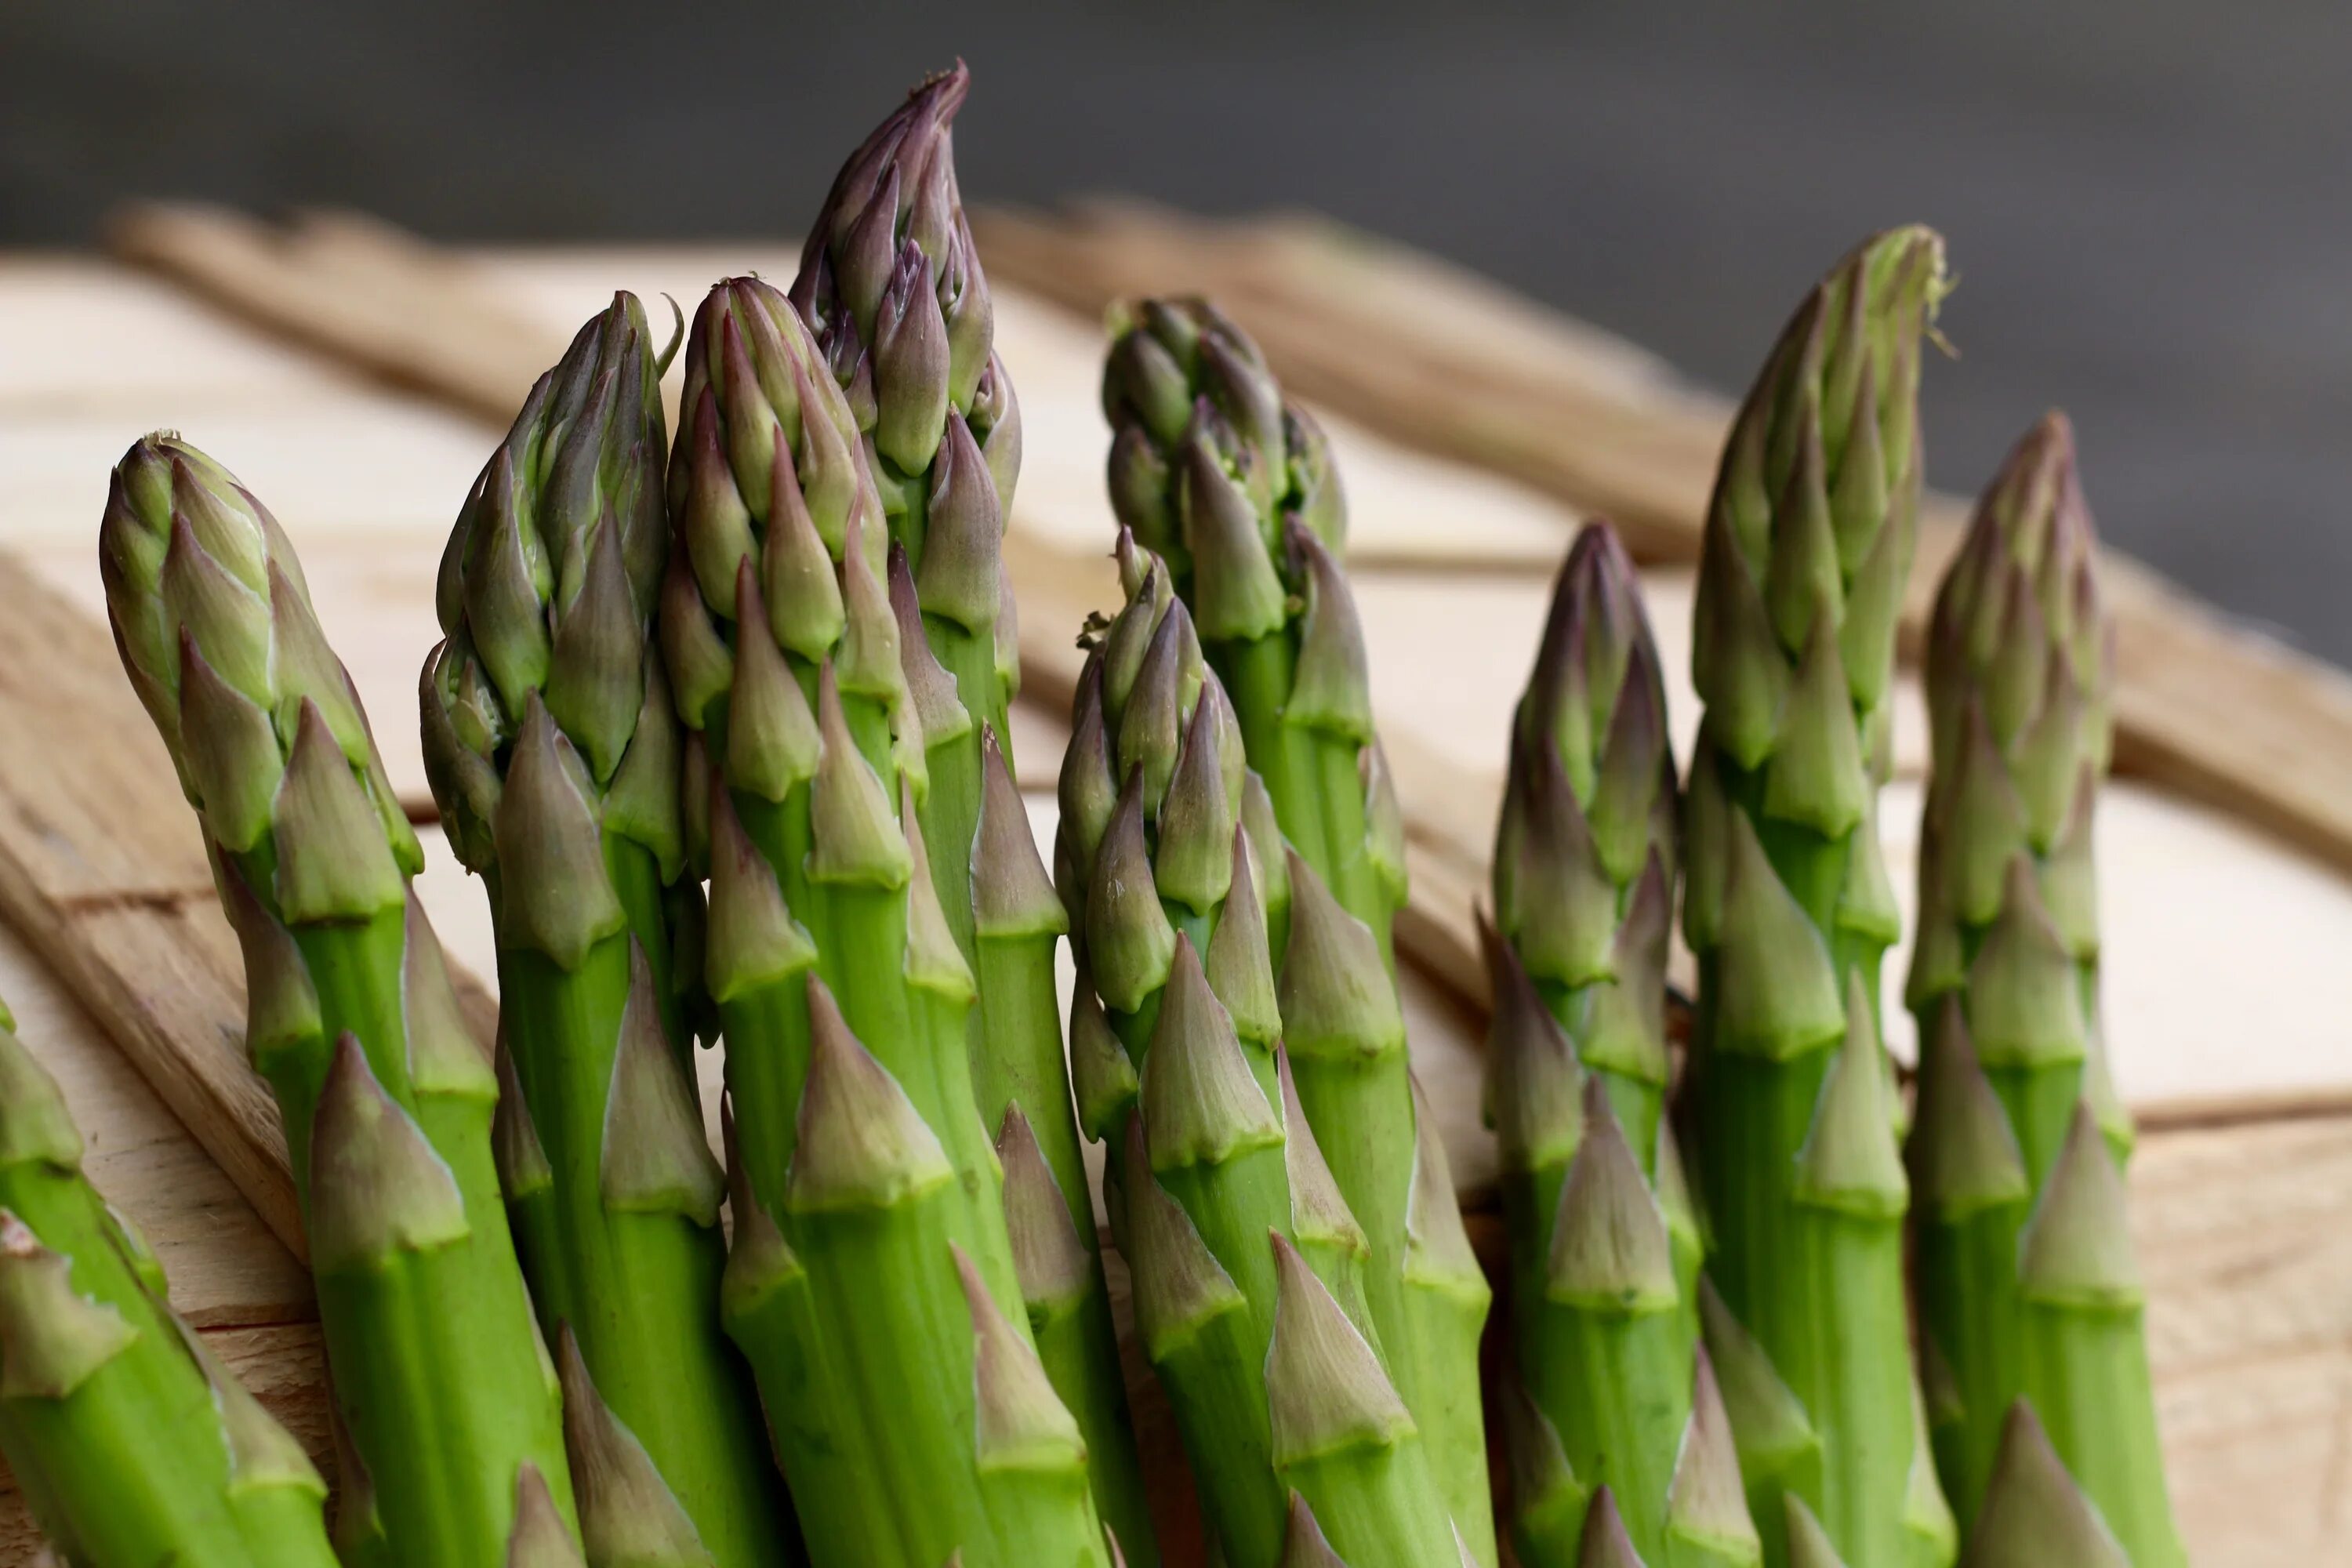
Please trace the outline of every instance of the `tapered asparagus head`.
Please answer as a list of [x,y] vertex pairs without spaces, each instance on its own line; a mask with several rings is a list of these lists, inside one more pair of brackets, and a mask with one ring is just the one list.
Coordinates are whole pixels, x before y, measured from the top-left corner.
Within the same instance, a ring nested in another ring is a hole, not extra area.
[[501,781],[534,698],[546,708],[597,792],[618,786],[624,764],[641,740],[657,755],[639,760],[627,805],[675,860],[680,831],[674,795],[657,783],[675,778],[677,737],[647,630],[668,548],[664,502],[665,425],[657,385],[667,353],[652,342],[641,303],[624,291],[577,332],[562,359],[536,383],[509,433],[480,472],[454,527],[442,560],[436,605],[446,639],[429,656],[422,685],[425,763],[457,850],[477,869],[488,868]]
[[2011,860],[2022,852],[2035,863],[2040,899],[2077,961],[2087,968],[2096,960],[2098,935],[2091,826],[2097,787],[2107,768],[2115,645],[2098,586],[2096,536],[2078,479],[2071,425],[2053,412],[2021,439],[1980,499],[1959,552],[1939,586],[1930,626],[1927,674],[1935,764],[1921,851],[1921,936],[1909,986],[1915,1005],[1962,983],[1961,961],[2001,911]]
[[1108,466],[1109,490],[1119,519],[1144,546],[1169,559],[1184,596],[1192,600],[1198,574],[1197,611],[1207,637],[1255,636],[1282,622],[1282,592],[1276,575],[1287,526],[1294,520],[1335,553],[1345,544],[1345,506],[1326,437],[1310,416],[1286,400],[1257,344],[1205,299],[1145,299],[1114,308],[1102,398],[1114,435]]
[[1587,523],[1561,568],[1532,673],[1517,710],[1493,874],[1498,922],[1538,977],[1573,987],[1608,977],[1655,986],[1663,973],[1618,974],[1617,938],[1653,852],[1669,896],[1677,856],[1674,768],[1667,739],[1662,672],[1631,560],[1607,522]]
[[1020,461],[1019,419],[1010,383],[992,352],[992,303],[957,188],[951,124],[971,87],[969,72],[961,63],[921,83],[852,155],[837,175],[807,243],[791,294],[872,446],[886,492],[932,469],[942,449],[960,440],[983,458],[1000,505],[1009,502]]
[[185,791],[216,844],[233,854],[253,849],[270,829],[305,725],[314,721],[326,752],[341,760],[350,790],[329,790],[338,805],[357,803],[342,822],[373,822],[367,832],[406,870],[422,865],[416,840],[392,793],[352,682],[319,628],[298,559],[273,516],[233,475],[174,435],[157,434],[136,442],[115,468],[100,531],[100,563],[112,629],[124,668],[173,755]]
[[[1847,257],[1812,290],[1784,331],[1738,415],[1727,444],[1706,523],[1694,647],[1695,682],[1708,708],[1715,742],[1742,767],[1757,767],[1781,737],[1783,702],[1807,680],[1844,688],[1865,721],[1878,710],[1891,678],[1895,622],[1916,538],[1922,457],[1916,405],[1921,348],[1947,285],[1941,237],[1914,226],[1876,236]],[[1873,758],[1881,742],[1874,726],[1859,751]]]

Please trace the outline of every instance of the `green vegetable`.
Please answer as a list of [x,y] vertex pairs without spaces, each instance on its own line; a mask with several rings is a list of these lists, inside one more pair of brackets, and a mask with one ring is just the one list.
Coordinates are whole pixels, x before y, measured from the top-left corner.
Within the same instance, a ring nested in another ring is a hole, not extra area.
[[[1666,739],[1662,677],[1630,561],[1605,523],[1585,527],[1563,565],[1530,681],[1518,707],[1495,862],[1495,905],[1502,931],[1486,933],[1495,1005],[1489,1043],[1488,1115],[1499,1134],[1515,1287],[1516,1380],[1503,1396],[1517,1476],[1514,1526],[1523,1563],[1570,1565],[1622,1534],[1631,1553],[1657,1567],[1758,1563],[1763,1549],[1744,1501],[1727,1418],[1696,1352],[1701,1244],[1663,1110],[1668,1077],[1664,979],[1676,849],[1674,773]],[[1595,1525],[1587,1502],[1604,1487],[1612,1500],[1608,1522]]]
[[754,279],[715,287],[689,332],[680,439],[669,470],[675,546],[662,596],[661,632],[680,716],[694,732],[685,774],[703,801],[711,881],[704,976],[726,1032],[733,1127],[734,1233],[721,1298],[728,1328],[752,1363],[814,1563],[872,1568],[992,1568],[1108,1562],[1087,1481],[1087,1444],[1039,1362],[1007,1223],[1003,1179],[976,1105],[965,1041],[974,981],[936,893],[917,807],[927,785],[924,705],[901,659],[928,652],[901,636],[886,582],[883,507],[852,408],[786,297]]
[[0,1445],[43,1532],[56,1549],[84,1568],[146,1568],[163,1562],[194,1568],[334,1568],[322,1513],[325,1486],[304,1451],[166,1306],[163,1274],[141,1239],[81,1174],[82,1140],[54,1079],[13,1033],[14,1021],[0,1005]]
[[[1916,226],[1878,236],[1853,252],[1812,292],[1787,328],[1735,421],[1705,528],[1692,668],[1706,708],[1685,799],[1685,931],[1701,969],[1687,1099],[1702,1191],[1715,1244],[1708,1273],[1721,1298],[1706,1322],[1758,1520],[1781,1518],[1780,1492],[1797,1493],[1848,1562],[1883,1568],[1948,1563],[1955,1536],[1920,1430],[1905,1289],[1903,1218],[1909,1196],[1895,1134],[1897,1100],[1876,1021],[1879,963],[1899,924],[1875,827],[1876,797],[1887,766],[1895,630],[1916,534],[1920,453],[1915,398],[1922,339],[1944,287],[1941,239]],[[1768,1561],[1790,1561],[1785,1535],[1766,1531]]]
[[251,1058],[276,1094],[301,1194],[331,1373],[350,1454],[335,1534],[345,1563],[491,1568],[505,1562],[523,1468],[536,1466],[561,1516],[571,1510],[554,1370],[537,1331],[500,1198],[490,1143],[498,1085],[491,1060],[460,1013],[437,943],[408,883],[422,860],[416,840],[391,792],[351,681],[318,626],[294,553],[272,517],[224,469],[174,437],[151,437],[134,445],[116,468],[101,530],[101,565],[117,646],[204,821],[223,903],[245,949]]
[[[1258,780],[1244,770],[1240,728],[1161,563],[1122,531],[1118,553],[1127,605],[1091,628],[1063,772],[1057,861],[1076,936],[1080,977],[1072,1026],[1073,1075],[1087,1134],[1109,1141],[1109,1205],[1133,1275],[1139,1334],[1174,1407],[1213,1540],[1233,1568],[1300,1561],[1302,1517],[1320,1550],[1358,1564],[1442,1562],[1454,1539],[1423,1435],[1406,1414],[1379,1354],[1362,1289],[1369,1244],[1338,1190],[1301,1110],[1286,1057],[1268,916],[1309,873],[1297,862],[1267,862],[1279,841]],[[1467,1254],[1456,1215],[1449,1237]]]
[[1908,1152],[1918,1204],[1918,1275],[1938,1463],[1961,1520],[1979,1518],[2013,1401],[2028,1400],[2074,1478],[2111,1524],[2137,1568],[2175,1568],[2186,1561],[2168,1500],[2120,1173],[2132,1131],[2107,1071],[2097,1020],[2098,932],[2092,827],[2098,782],[2106,768],[2114,650],[2097,585],[2095,534],[2080,490],[2069,425],[2053,414],[2021,441],[1987,490],[1936,601],[1927,672],[1936,763],[1922,829],[1921,936],[1908,984],[1924,1045],[1918,1112]]
[[[677,1545],[655,1560],[753,1568],[793,1561],[793,1533],[747,1375],[719,1321],[723,1177],[705,1139],[676,951],[698,952],[699,889],[688,877],[678,786],[679,730],[651,636],[650,616],[667,549],[658,362],[639,302],[625,293],[578,333],[562,363],[540,380],[460,514],[443,561],[438,607],[446,639],[428,658],[422,689],[425,761],[454,847],[488,888],[499,947],[502,1091],[494,1142],[518,1247],[545,1335],[577,1342],[581,1390],[623,1434],[621,1467],[574,1465],[591,1554],[610,1562],[618,1543],[600,1537],[600,1521],[660,1517]],[[590,1496],[592,1481],[629,1500]]]
[[1048,1370],[1086,1435],[1097,1504],[1137,1568],[1158,1562],[1117,1351],[1055,997],[1054,951],[1065,926],[1011,779],[1007,711],[1018,678],[1017,631],[1000,543],[1021,462],[1021,426],[1013,384],[993,348],[992,300],[957,188],[950,125],[970,88],[961,64],[927,81],[860,146],[838,174],[813,231],[791,296],[865,436],[888,539],[904,552],[908,573],[890,589],[926,753],[918,815],[942,911],[978,986],[967,1039],[979,1109],[989,1129],[1035,1144],[1084,1254],[1031,1290],[1030,1310]]
[[1345,508],[1324,436],[1310,417],[1286,402],[1255,343],[1205,301],[1151,300],[1116,312],[1102,397],[1114,431],[1108,485],[1121,523],[1161,559],[1232,702],[1249,765],[1263,778],[1275,819],[1297,858],[1287,919],[1274,925],[1287,1038],[1306,1112],[1330,1155],[1334,1175],[1372,1247],[1364,1289],[1390,1373],[1427,1439],[1453,1516],[1480,1564],[1496,1561],[1475,1356],[1490,1291],[1472,1261],[1445,1252],[1441,1214],[1454,1202],[1441,1168],[1423,1158],[1392,967],[1391,921],[1405,895],[1402,817],[1373,729],[1363,640],[1338,552],[1344,546]]

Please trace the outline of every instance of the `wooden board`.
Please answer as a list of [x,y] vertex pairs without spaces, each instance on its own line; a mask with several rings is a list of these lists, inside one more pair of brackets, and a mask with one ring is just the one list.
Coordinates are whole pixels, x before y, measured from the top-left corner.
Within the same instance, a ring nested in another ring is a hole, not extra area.
[[[479,416],[392,395],[346,363],[290,352],[133,274],[86,264],[0,265],[0,331],[82,343],[37,374],[16,358],[1,367],[0,537],[26,548],[41,578],[88,610],[97,605],[90,547],[105,466],[142,426],[178,422],[268,494],[303,549],[326,617],[361,679],[396,774],[413,765],[414,667],[433,633],[428,583],[447,517],[493,437]],[[2134,1171],[2137,1230],[2152,1295],[2151,1340],[2184,1520],[2203,1568],[2319,1559],[2323,1510],[2352,1477],[2336,1437],[2352,1412],[2352,1237],[2336,1214],[2352,1186],[2352,1117],[2310,1113],[2325,1077],[2282,1078],[2285,1104],[2225,1105],[2226,1126],[2150,1131]],[[2205,1008],[2245,1022],[2201,1039],[2177,1026],[2126,1058],[2226,1063],[2225,1085],[2270,1061],[2283,1025],[2302,1026],[2322,1044],[2336,1010],[2313,1002],[2308,976],[2325,973],[2352,897],[2332,875],[2279,852],[2218,815],[2148,791],[2146,835],[2106,843],[2111,902],[2121,874],[2147,874],[2108,927],[2169,907],[2179,929],[2141,928],[2131,945],[2173,982],[2154,1026]],[[1475,706],[1401,649],[1444,603],[1498,644],[1520,637],[1567,514],[1525,487],[1391,446],[1362,427],[1338,421],[1348,473],[1381,476],[1353,492],[1366,538],[1387,541],[1356,562],[1392,750],[1409,733],[1432,766],[1408,787],[1417,798],[1492,776],[1475,729],[1493,722],[1493,707],[1445,722],[1432,715]],[[1001,287],[1000,330],[1023,389],[1031,451],[1013,542],[1030,673],[1019,745],[1027,783],[1050,788],[1074,619],[1108,596],[1089,325]],[[541,360],[512,371],[525,381],[616,284],[688,298],[726,268],[789,272],[791,252],[772,245],[680,250],[491,256],[436,263],[531,322]],[[1492,1145],[1475,1125],[1476,1023],[1424,986],[1413,1011],[1417,1061],[1444,1085],[1444,1130],[1474,1198]],[[1433,952],[1477,897],[1485,806],[1417,813],[1415,919]],[[1496,541],[1528,540],[1517,570],[1430,584],[1411,542],[1429,497],[1475,495]],[[488,955],[479,889],[433,846],[423,894],[454,955],[479,965]],[[266,1341],[310,1331],[269,1319],[242,1364],[248,1376],[291,1394],[297,1424],[320,1421],[315,1352]],[[104,811],[145,810],[164,832],[191,829],[158,752],[143,795],[107,787]],[[142,1140],[100,1179],[111,1184],[200,1157],[184,1139]],[[267,1228],[232,1199],[210,1210],[223,1229],[204,1246],[269,1243]],[[2278,933],[2248,933],[2231,913],[2257,906],[2317,940],[2282,953]],[[1481,666],[1480,702],[1519,676],[1525,647]],[[1665,639],[1680,591],[1670,574],[1646,584]],[[78,1111],[119,1128],[122,1113],[68,1084]],[[0,1497],[0,1564],[21,1561],[8,1508]],[[234,1026],[233,966],[211,1016]],[[125,1206],[157,1231],[154,1187]],[[16,269],[34,274],[30,310],[10,290]],[[2144,1114],[2182,1103],[2151,1100],[2126,1072]],[[1165,1411],[1153,1402],[1141,1417],[1159,1441]],[[0,748],[26,749],[0,718]],[[120,683],[100,633],[100,672]],[[213,357],[227,366],[219,387],[205,379]]]

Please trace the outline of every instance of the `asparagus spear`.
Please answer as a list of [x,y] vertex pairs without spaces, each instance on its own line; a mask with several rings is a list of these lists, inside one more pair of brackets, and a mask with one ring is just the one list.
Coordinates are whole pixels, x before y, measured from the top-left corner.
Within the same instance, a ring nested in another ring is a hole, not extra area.
[[[1661,673],[1629,560],[1604,522],[1581,531],[1561,570],[1537,660],[1515,721],[1511,768],[1494,863],[1498,931],[1485,933],[1496,1005],[1489,1044],[1488,1115],[1500,1135],[1515,1286],[1516,1372],[1522,1385],[1506,1394],[1518,1476],[1514,1524],[1523,1563],[1569,1565],[1615,1532],[1654,1566],[1757,1563],[1763,1548],[1747,1510],[1720,1397],[1695,1355],[1700,1246],[1662,1112],[1668,1074],[1664,976],[1676,838]],[[1600,1486],[1612,1494],[1612,1521],[1591,1524],[1585,1497]]]
[[2185,1561],[2168,1500],[2118,1168],[2130,1146],[2130,1125],[2108,1076],[2097,1025],[2098,935],[2091,832],[2097,784],[2106,764],[2113,632],[2099,605],[2094,528],[2077,480],[2071,426],[2053,413],[2022,438],[1986,492],[1936,601],[1927,671],[1936,762],[1922,828],[1921,935],[1908,984],[1924,1046],[1917,1122],[1910,1138],[1925,1342],[1945,1392],[1933,1424],[1945,1484],[1963,1521],[1983,1507],[2011,1403],[2027,1397],[2067,1466],[2142,1568]]
[[[1422,1158],[1402,1024],[1393,992],[1391,921],[1405,894],[1401,818],[1372,725],[1364,647],[1338,552],[1344,546],[1345,508],[1323,434],[1305,412],[1286,403],[1254,342],[1205,301],[1151,300],[1117,312],[1102,396],[1114,432],[1108,483],[1120,521],[1164,561],[1233,702],[1250,764],[1263,778],[1279,829],[1299,858],[1289,916],[1275,931],[1278,959],[1304,945],[1315,957],[1298,972],[1347,984],[1285,1008],[1302,1100],[1372,1248],[1366,1293],[1391,1375],[1429,1440],[1450,1510],[1479,1563],[1496,1561],[1475,1352],[1489,1294],[1482,1276],[1437,1258],[1415,1222],[1454,1201],[1417,1178],[1442,1175]],[[1389,965],[1387,986],[1367,982]]]
[[1960,1568],[2037,1568],[2045,1563],[2064,1563],[2070,1568],[2134,1568],[2140,1559],[2128,1555],[2097,1508],[2077,1487],[2030,1405],[2021,1400],[2007,1412],[1984,1501],[1970,1531]]
[[707,762],[710,916],[704,974],[729,1038],[735,1228],[721,1298],[728,1328],[753,1364],[814,1563],[889,1568],[1107,1563],[1080,1429],[1045,1376],[1030,1328],[995,1155],[976,1110],[964,1029],[975,986],[936,892],[916,805],[925,786],[925,674],[912,682],[885,579],[883,507],[851,407],[787,298],[757,279],[728,279],[711,290],[689,333],[680,440],[669,471],[674,544],[660,623],[679,712]]
[[499,1192],[490,1133],[498,1087],[491,1062],[459,1013],[437,942],[408,883],[422,860],[417,842],[391,791],[352,686],[317,624],[295,555],[270,514],[223,468],[174,437],[139,441],[117,467],[101,531],[100,562],[114,633],[128,674],[162,732],[208,837],[221,898],[246,954],[250,1054],[277,1097],[300,1193],[331,1373],[350,1458],[335,1535],[345,1563],[488,1568],[505,1560],[523,1468],[535,1465],[566,1521],[572,1510],[554,1371],[534,1322]]
[[[1171,594],[1167,566],[1122,531],[1118,553],[1127,605],[1091,629],[1062,777],[1057,861],[1078,936],[1079,985],[1073,1010],[1073,1072],[1088,1135],[1108,1141],[1111,1208],[1131,1267],[1142,1344],[1172,1400],[1213,1537],[1233,1568],[1271,1568],[1303,1551],[1293,1495],[1320,1524],[1312,1542],[1350,1563],[1427,1563],[1452,1547],[1451,1523],[1431,1472],[1431,1455],[1378,1358],[1361,1284],[1368,1246],[1320,1154],[1279,1045],[1284,1026],[1262,886],[1276,837],[1222,684],[1203,660],[1189,612]],[[1306,871],[1286,868],[1271,881],[1283,890]],[[1293,999],[1317,988],[1286,974]]]
[[[1895,1142],[1893,1082],[1875,1022],[1878,967],[1898,923],[1875,830],[1875,795],[1885,772],[1895,623],[1915,538],[1920,459],[1915,401],[1921,339],[1944,286],[1940,239],[1916,226],[1874,237],[1841,263],[1795,313],[1735,421],[1707,518],[1700,571],[1693,669],[1706,710],[1686,786],[1685,931],[1701,968],[1688,1107],[1716,1249],[1708,1266],[1726,1317],[1754,1337],[1735,1353],[1713,1330],[1757,1518],[1778,1517],[1777,1491],[1796,1490],[1848,1562],[1891,1567],[1948,1563],[1953,1535],[1917,1426],[1904,1285],[1902,1217],[1909,1196]],[[1768,1560],[1788,1561],[1786,1538],[1768,1531]]]
[[5,1005],[0,1005],[0,1445],[47,1541],[84,1568],[147,1568],[162,1561],[194,1568],[334,1568],[321,1510],[326,1487],[302,1449],[166,1306],[162,1272],[134,1231],[81,1173],[82,1140],[54,1079],[17,1038]]
[[[667,552],[659,365],[638,300],[624,293],[578,333],[562,362],[539,381],[461,512],[444,557],[438,599],[445,639],[427,658],[422,689],[425,761],[454,847],[490,890],[503,1002],[497,1153],[518,1246],[544,1333],[575,1342],[580,1362],[567,1404],[601,1403],[624,1466],[574,1465],[592,1556],[609,1562],[618,1543],[600,1538],[599,1521],[659,1516],[681,1545],[666,1560],[751,1568],[791,1561],[793,1534],[745,1372],[719,1323],[721,1174],[705,1139],[675,950],[697,951],[699,888],[688,878],[678,795],[678,731],[649,623]],[[626,1493],[630,1509],[585,1494],[592,1480]]]
[[1055,994],[1055,947],[1065,928],[1011,778],[1007,711],[1018,677],[1016,626],[1000,543],[1021,460],[1021,426],[1013,384],[993,348],[992,302],[955,181],[951,123],[970,88],[961,63],[925,82],[856,150],[838,174],[812,233],[791,295],[865,435],[889,539],[905,552],[908,574],[890,586],[922,726],[929,781],[918,811],[940,903],[978,986],[969,1022],[971,1072],[982,1120],[1002,1136],[1034,1142],[1064,1203],[1086,1260],[1031,1307],[1049,1372],[1086,1433],[1097,1501],[1137,1568],[1158,1562],[1116,1349]]

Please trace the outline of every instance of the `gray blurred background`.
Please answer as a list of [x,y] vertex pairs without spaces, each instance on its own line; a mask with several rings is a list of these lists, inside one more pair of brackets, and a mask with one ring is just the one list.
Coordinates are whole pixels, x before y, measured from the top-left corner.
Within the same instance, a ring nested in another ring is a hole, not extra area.
[[1305,205],[1441,253],[1635,339],[1717,387],[1737,392],[1799,292],[1862,232],[1916,217],[1945,229],[1962,283],[1944,320],[1963,357],[1928,369],[1930,481],[1973,492],[2016,434],[2052,404],[2075,415],[2094,504],[2109,536],[2228,608],[2352,664],[2352,7],[2325,0],[2042,4],[1477,6],[977,4],[671,6],[415,0],[395,6],[9,0],[0,4],[0,246],[89,246],[110,205],[131,195],[199,195],[268,209],[313,202],[360,205],[446,241],[743,237],[798,232],[854,140],[922,72],[962,54],[976,73],[958,145],[968,198],[1033,203],[1122,190],[1216,214]]

